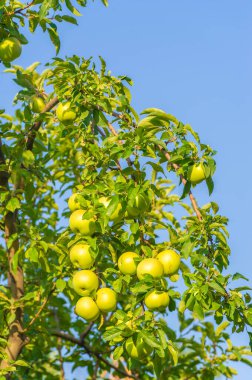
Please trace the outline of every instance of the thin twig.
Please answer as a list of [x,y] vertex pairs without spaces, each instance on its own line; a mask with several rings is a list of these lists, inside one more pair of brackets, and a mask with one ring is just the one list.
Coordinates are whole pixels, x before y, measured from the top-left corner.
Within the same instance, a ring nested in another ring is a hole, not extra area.
[[34,5],[35,0],[32,0],[32,1],[25,6],[26,7],[16,9],[13,13],[12,13],[8,15],[18,14],[16,13],[21,13],[25,10],[32,6],[33,5]]
[[[26,150],[31,150],[33,149],[33,145],[36,137],[37,132],[42,124],[43,121],[42,120],[34,123],[28,134],[26,144]],[[46,105],[42,113],[48,112],[49,111],[57,105],[59,101],[57,97],[55,97],[49,101]]]
[[39,317],[46,305],[49,300],[49,299],[53,293],[55,289],[55,285],[54,285],[43,302],[39,309],[35,315],[29,323],[27,327],[22,331],[27,332],[30,328],[35,322]]
[[129,377],[136,380],[139,380],[138,376],[133,375],[129,375],[125,370],[123,370],[116,366],[111,363],[106,359],[99,353],[91,349],[83,342],[80,339],[73,336],[69,334],[64,333],[60,331],[55,331],[51,334],[53,335],[69,341],[79,346],[84,348],[88,355],[96,357],[97,359],[116,371],[122,375],[126,377]]

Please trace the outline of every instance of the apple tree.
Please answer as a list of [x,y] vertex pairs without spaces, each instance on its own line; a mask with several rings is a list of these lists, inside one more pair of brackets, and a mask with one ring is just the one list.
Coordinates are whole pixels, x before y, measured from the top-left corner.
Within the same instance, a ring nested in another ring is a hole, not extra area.
[[79,368],[86,379],[213,379],[221,375],[230,379],[237,373],[231,363],[240,361],[251,366],[249,347],[237,347],[232,342],[232,332],[240,333],[252,326],[252,305],[246,278],[240,273],[228,273],[230,249],[228,243],[228,219],[220,214],[218,204],[212,201],[200,206],[193,195],[193,188],[203,182],[210,195],[214,190],[215,151],[201,140],[192,127],[163,110],[156,108],[144,109],[140,117],[131,105],[131,79],[124,75],[116,77],[111,74],[102,58],[97,61],[76,56],[54,58],[42,68],[35,62],[24,68],[15,63],[29,37],[38,27],[48,34],[58,53],[61,46],[56,24],[67,22],[77,24],[78,6],[85,7],[89,1],[77,0],[77,7],[69,0],[36,0],[26,3],[15,1],[0,1],[0,50],[1,68],[10,74],[18,87],[12,114],[7,114],[2,106],[0,113],[0,205],[1,214],[0,279],[0,379],[65,379],[65,364],[70,363],[73,369]]

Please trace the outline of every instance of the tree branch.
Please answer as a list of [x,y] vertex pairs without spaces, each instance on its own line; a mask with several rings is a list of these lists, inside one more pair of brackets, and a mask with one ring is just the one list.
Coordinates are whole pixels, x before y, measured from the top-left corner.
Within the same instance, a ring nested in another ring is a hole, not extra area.
[[54,285],[47,296],[44,300],[42,304],[37,312],[31,320],[28,325],[28,326],[22,331],[27,332],[30,328],[35,322],[39,317],[41,313],[46,305],[49,299],[53,293],[55,289],[55,283]]
[[95,357],[100,361],[102,362],[122,375],[126,377],[131,378],[137,380],[139,380],[138,376],[133,375],[129,375],[125,370],[123,370],[116,366],[111,363],[106,359],[99,353],[89,348],[85,343],[81,341],[81,339],[75,337],[69,334],[61,332],[62,331],[55,331],[51,334],[54,336],[59,337],[63,339],[71,342],[79,346],[84,348],[88,355]]
[[8,15],[10,15],[10,16],[15,14],[22,13],[22,11],[23,11],[29,8],[33,5],[34,5],[35,0],[32,0],[32,1],[25,6],[26,7],[16,9],[15,11]]
[[[200,212],[195,198],[190,189],[189,196],[190,200],[193,208],[199,221],[203,220]],[[168,161],[170,161],[170,154],[164,150],[164,148],[159,145],[158,146],[159,150],[164,154]],[[118,136],[118,133],[113,126],[109,123],[108,122],[108,126],[110,130],[114,136]],[[178,172],[179,167],[180,166],[175,163],[172,163],[172,165],[176,172],[177,170]],[[184,185],[188,182],[187,181],[183,176],[181,173],[180,176],[181,180]],[[132,163],[130,159],[127,159],[128,164],[131,165],[132,165]],[[123,117],[123,115],[121,115],[121,120]],[[97,108],[100,109],[101,107]],[[117,117],[119,117],[118,114]]]
[[[27,137],[26,146],[26,150],[31,150],[33,149],[33,145],[36,137],[37,132],[42,124],[43,122],[42,120],[34,123],[29,132]],[[55,97],[49,101],[46,105],[42,113],[48,112],[49,111],[57,105],[59,101],[57,97]]]

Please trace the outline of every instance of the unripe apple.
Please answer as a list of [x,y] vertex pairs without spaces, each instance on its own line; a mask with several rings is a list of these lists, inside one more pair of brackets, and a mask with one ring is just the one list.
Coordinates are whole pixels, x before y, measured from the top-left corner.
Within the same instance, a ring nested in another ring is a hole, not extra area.
[[20,43],[19,40],[14,37],[9,37],[0,42],[0,60],[2,60],[4,62],[10,62],[14,60],[20,56],[22,51],[22,48]]
[[163,266],[159,260],[155,258],[148,258],[143,260],[138,264],[137,269],[137,276],[141,281],[144,277],[144,275],[148,274],[152,276],[155,279],[161,278],[163,275],[164,270]]
[[180,255],[176,252],[174,250],[170,250],[169,248],[169,250],[165,250],[159,253],[156,258],[162,263],[164,270],[164,274],[165,276],[169,276],[174,274],[178,271],[180,264]]
[[90,297],[82,297],[77,301],[75,309],[75,313],[79,316],[87,320],[88,321],[95,321],[99,316],[100,312],[94,300]]
[[190,174],[189,179],[192,184],[197,184],[201,182],[206,179],[204,167],[203,163],[198,163],[200,164],[194,164],[192,168],[192,170]]
[[71,215],[69,220],[69,224],[70,228],[73,232],[78,233],[78,232],[85,236],[91,236],[94,234],[95,230],[95,222],[94,218],[88,219],[83,218],[85,211],[83,210],[75,210]]
[[81,209],[80,203],[78,202],[77,197],[78,199],[78,195],[77,193],[73,193],[69,198],[68,202],[68,206],[70,210],[70,211],[74,212],[73,211]]
[[134,218],[147,211],[149,207],[149,200],[146,194],[137,194],[134,201],[133,206],[128,206],[127,209],[127,216],[130,218]]
[[122,273],[126,275],[127,274],[132,275],[136,273],[137,269],[137,264],[134,259],[138,259],[140,257],[137,253],[133,252],[125,252],[119,257],[118,264],[119,269],[121,272]]
[[168,306],[169,302],[169,296],[167,292],[152,290],[145,296],[144,302],[148,309],[152,310],[156,310],[164,308]]
[[56,114],[58,118],[63,124],[68,125],[72,123],[73,123],[76,118],[76,114],[74,110],[71,107],[71,103],[69,102],[65,102],[67,103],[59,103],[59,104],[56,110]]
[[130,356],[135,359],[139,359],[140,360],[144,358],[149,355],[152,351],[152,348],[148,345],[145,343],[143,339],[137,340],[139,341],[135,344],[132,337],[131,337],[127,339],[125,343],[126,350],[129,355]]
[[114,310],[115,310],[117,302],[117,296],[114,290],[113,290],[109,288],[102,288],[98,290],[96,294],[96,303],[99,309],[103,312],[110,312]]
[[[109,217],[110,220],[113,221],[119,218],[122,207],[120,203],[119,202],[115,210]],[[108,207],[110,203],[111,199],[110,199],[106,197],[102,197],[100,198],[99,199],[99,203],[103,204],[105,208],[109,208]]]
[[75,244],[70,250],[70,259],[74,266],[83,269],[88,269],[92,267],[95,261],[95,260],[91,255],[89,251],[90,247],[88,244]]
[[93,271],[89,270],[81,270],[76,272],[73,276],[72,281],[73,288],[77,294],[78,294],[82,296],[87,296],[98,289],[99,284],[99,280],[97,276]]
[[34,97],[33,97],[30,105],[33,112],[36,113],[40,113],[44,110],[45,106],[45,102],[44,101],[41,97],[36,96]]

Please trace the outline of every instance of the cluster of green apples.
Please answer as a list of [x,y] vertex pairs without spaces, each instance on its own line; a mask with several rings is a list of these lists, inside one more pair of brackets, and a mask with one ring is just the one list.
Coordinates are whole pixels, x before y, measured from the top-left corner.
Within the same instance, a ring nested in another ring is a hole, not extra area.
[[[114,310],[116,306],[116,294],[111,288],[102,288],[98,290],[99,284],[99,280],[96,274],[90,269],[94,264],[94,259],[90,252],[90,246],[86,244],[75,244],[70,251],[70,259],[74,266],[82,269],[73,275],[73,287],[77,294],[84,296],[77,302],[76,309],[76,313],[87,320],[94,320],[99,317],[100,311],[109,312]],[[156,257],[142,259],[136,252],[125,252],[119,258],[118,263],[118,267],[121,273],[125,275],[136,275],[139,280],[143,280],[146,274],[155,279],[160,279],[164,276],[172,276],[178,271],[180,264],[180,255],[172,249],[167,249],[158,253]],[[69,198],[68,205],[71,212],[69,223],[71,230],[84,236],[92,236],[95,232],[95,218],[85,218],[86,210],[82,210],[78,198],[78,194],[75,193]],[[161,310],[167,307],[169,303],[169,297],[168,292],[153,289],[146,294],[144,301],[147,308],[151,310]],[[135,200],[134,207],[127,208],[127,213],[134,216],[138,215],[146,201],[143,196],[137,196]],[[121,204],[118,204],[117,208],[110,216],[111,221],[119,219],[122,208]],[[102,197],[98,200],[106,209],[110,202],[109,198]],[[96,301],[89,296],[95,295]]]
[[11,36],[9,37],[6,36],[6,32],[4,30],[0,30],[0,41],[1,39],[0,46],[0,60],[6,63],[12,62],[12,61],[16,59],[20,56],[22,51],[22,47],[20,41],[16,38]]
[[[167,249],[158,253],[156,257],[142,259],[137,253],[133,252],[126,252],[122,254],[119,258],[118,263],[119,270],[124,274],[131,275],[137,275],[137,277],[140,281],[144,279],[146,275],[150,275],[153,279],[157,280],[161,280],[162,277],[170,277],[175,275],[178,271],[180,264],[180,255],[175,251],[171,249]],[[169,302],[169,297],[168,292],[153,289],[147,293],[144,299],[144,303],[149,310],[160,310],[164,309],[168,306]]]
[[[108,287],[103,287],[99,289],[99,279],[94,270],[95,266],[95,261],[90,245],[85,242],[81,242],[73,245],[70,249],[69,256],[74,268],[80,269],[74,273],[72,280],[72,285],[75,292],[82,297],[77,301],[74,313],[88,321],[95,321],[101,313],[107,313],[115,311],[117,304],[117,295],[115,291]],[[163,277],[171,277],[177,274],[180,264],[180,255],[175,251],[171,249],[166,249],[154,255],[156,257],[142,258],[137,252],[125,252],[120,255],[117,263],[119,271],[124,275],[134,276],[140,281],[145,279],[147,275],[151,276],[154,280],[162,280]],[[72,232],[77,233],[84,237],[91,237],[96,231],[96,217],[85,217],[87,210],[81,206],[81,198],[77,193],[73,193],[68,200],[68,205],[71,212],[69,220],[69,225]],[[144,296],[144,303],[147,308],[152,311],[163,311],[169,305],[169,295],[167,291],[160,291],[154,288]],[[140,360],[150,354],[152,349],[141,339],[135,342],[132,336],[132,326],[130,326],[128,336],[126,333],[125,349],[132,358]],[[135,199],[132,206],[128,206],[124,215],[127,218],[135,218],[145,211],[149,208],[148,198],[143,194],[138,194]],[[109,215],[109,219],[113,222],[123,217],[122,205],[119,203],[113,213]],[[102,196],[97,201],[107,209],[110,203],[110,198]],[[131,324],[131,320],[126,323]]]
[[[85,243],[78,243],[71,247],[70,252],[70,259],[74,267],[80,269],[74,273],[72,280],[72,286],[76,293],[82,297],[76,302],[75,313],[88,321],[94,321],[99,317],[100,313],[107,313],[115,310],[117,302],[117,296],[113,289],[107,287],[99,288],[99,279],[96,273],[92,270],[95,260],[92,254],[90,246]],[[69,207],[72,212],[69,222],[71,230],[81,234],[84,236],[92,236],[95,231],[94,223],[94,219],[82,219],[86,211],[81,209],[79,203],[76,199],[77,194],[73,194],[69,199],[68,203]]]

